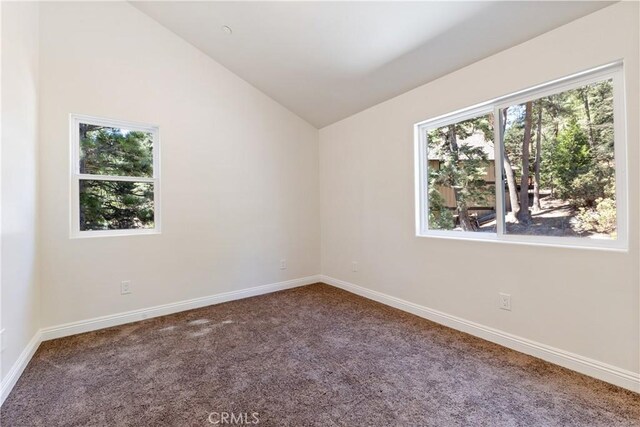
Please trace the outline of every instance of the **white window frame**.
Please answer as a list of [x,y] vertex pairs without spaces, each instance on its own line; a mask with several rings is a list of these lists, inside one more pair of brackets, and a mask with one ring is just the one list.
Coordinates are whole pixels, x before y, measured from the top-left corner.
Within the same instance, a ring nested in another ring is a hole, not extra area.
[[[418,123],[414,125],[415,191],[416,235],[420,237],[430,237],[547,246],[628,251],[628,203],[626,113],[623,62],[618,61],[549,82],[467,108]],[[500,133],[502,117],[499,113],[501,109],[611,78],[613,87],[614,143],[616,193],[617,239],[593,239],[576,237],[538,236],[507,234],[505,229],[504,216],[506,206],[503,177],[503,146]],[[444,230],[429,230],[428,225],[428,179],[427,132],[437,128],[487,114],[494,114],[494,124],[496,225],[496,233]]]
[[[69,122],[70,132],[70,238],[107,237],[159,234],[161,230],[160,179],[160,143],[158,126],[78,114],[70,114]],[[152,183],[154,189],[153,193],[154,209],[154,228],[144,229],[100,230],[89,230],[81,231],[79,214],[80,204],[79,184],[81,179],[88,180],[119,181]],[[153,177],[142,177],[84,174],[80,174],[80,152],[79,127],[80,123],[138,131],[152,133]]]

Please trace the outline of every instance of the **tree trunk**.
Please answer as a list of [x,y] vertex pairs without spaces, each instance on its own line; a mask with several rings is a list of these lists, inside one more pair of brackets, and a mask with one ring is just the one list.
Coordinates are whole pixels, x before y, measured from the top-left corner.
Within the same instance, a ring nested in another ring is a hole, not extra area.
[[461,201],[459,194],[459,190],[454,188],[454,192],[458,214],[459,222],[461,227],[463,231],[475,231],[476,229],[475,225],[471,220],[469,213],[468,208],[465,203]]
[[530,164],[529,159],[531,139],[532,115],[532,102],[530,101],[526,103],[525,110],[525,122],[524,135],[522,145],[522,169],[520,195],[520,209],[517,216],[518,221],[523,224],[528,225],[531,221],[529,209],[529,168]]
[[512,216],[514,221],[516,220],[520,209],[516,185],[515,175],[509,159],[506,153],[503,161],[503,165],[506,178],[509,195],[510,209],[510,216]]
[[540,199],[539,195],[540,179],[541,148],[542,119],[542,103],[540,102],[539,104],[537,122],[536,143],[535,154],[534,169],[535,173],[534,178],[533,201],[533,212],[537,212],[541,211]]
[[[558,139],[559,133],[559,122],[556,118],[554,121],[554,143],[556,143]],[[553,199],[555,198],[554,187],[554,182],[553,177],[552,177],[550,185],[550,198]]]
[[586,89],[582,89],[580,92],[584,104],[589,132],[589,141],[591,149],[595,148],[595,143],[594,132],[590,112],[590,107],[588,98],[588,94]]
[[[453,187],[458,215],[459,223],[463,231],[475,231],[475,227],[471,221],[466,203],[459,194],[459,189],[456,187],[457,183],[453,183],[452,187]],[[455,125],[449,125],[449,144],[453,159],[456,163],[460,161],[459,156],[459,148],[457,143],[457,139]]]
[[[505,150],[503,160],[504,173],[506,178],[509,196],[511,216],[513,220],[515,220],[519,211],[519,207],[517,191],[514,172],[509,158]],[[502,109],[502,123],[501,130],[502,128],[501,137],[503,138],[505,133],[508,108]]]

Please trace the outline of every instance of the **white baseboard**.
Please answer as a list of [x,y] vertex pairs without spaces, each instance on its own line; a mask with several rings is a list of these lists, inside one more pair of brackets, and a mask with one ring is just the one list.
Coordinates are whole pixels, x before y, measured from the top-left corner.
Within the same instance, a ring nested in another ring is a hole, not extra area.
[[39,346],[42,340],[40,331],[38,331],[32,338],[8,372],[4,379],[2,380],[0,388],[0,407],[15,385]]
[[325,283],[384,304],[435,322],[470,334],[500,345],[538,358],[627,389],[640,393],[640,374],[636,373],[540,343],[454,316],[392,296],[327,276],[321,275],[321,281]]
[[321,277],[317,275],[253,287],[236,291],[232,291],[199,298],[161,305],[153,307],[99,317],[40,329],[34,336],[13,365],[1,384],[0,405],[2,404],[11,391],[42,341],[48,340],[101,329],[151,318],[221,303],[293,288],[319,282]]
[[243,289],[172,303],[141,309],[93,318],[75,322],[45,328],[41,330],[43,341],[106,328],[156,317],[231,301],[311,284],[320,281],[320,276],[316,275]]

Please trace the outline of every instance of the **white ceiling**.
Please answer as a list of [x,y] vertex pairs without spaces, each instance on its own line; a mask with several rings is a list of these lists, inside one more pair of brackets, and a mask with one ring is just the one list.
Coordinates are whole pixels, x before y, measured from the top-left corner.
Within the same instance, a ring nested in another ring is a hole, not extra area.
[[[455,2],[233,2],[135,1],[135,6],[318,128],[325,126],[486,57],[590,13],[611,3],[587,1]],[[230,36],[221,29],[226,24],[234,31]]]

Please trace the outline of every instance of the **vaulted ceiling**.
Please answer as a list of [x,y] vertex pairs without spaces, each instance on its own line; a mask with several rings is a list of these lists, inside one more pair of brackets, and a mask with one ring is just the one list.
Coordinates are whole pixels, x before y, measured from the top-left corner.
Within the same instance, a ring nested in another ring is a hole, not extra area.
[[520,43],[611,4],[607,2],[580,1],[458,2],[435,1],[429,2],[222,2],[144,1],[131,4],[180,36],[235,73],[315,126],[320,128],[486,57]]

